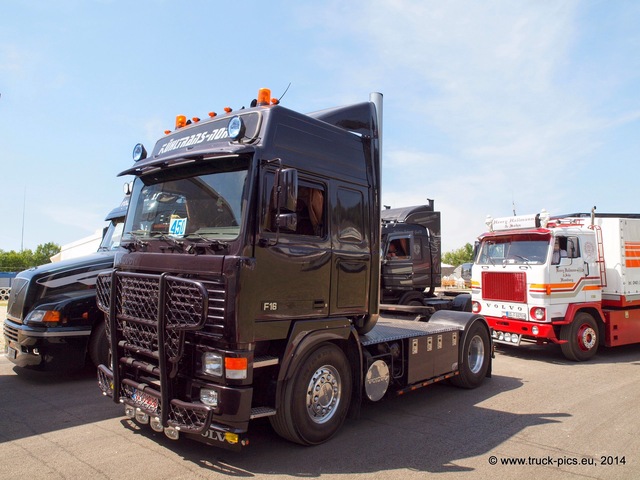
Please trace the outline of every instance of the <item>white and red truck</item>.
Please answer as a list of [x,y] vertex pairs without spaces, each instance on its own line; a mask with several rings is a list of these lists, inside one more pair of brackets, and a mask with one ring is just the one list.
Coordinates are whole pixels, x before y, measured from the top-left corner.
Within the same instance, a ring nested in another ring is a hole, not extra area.
[[527,342],[559,344],[564,355],[570,360],[581,361],[591,358],[600,346],[618,346],[640,342],[640,214],[609,214],[595,213],[595,206],[591,212],[552,217],[544,209],[540,214],[499,218],[487,218],[488,231],[480,236],[472,273],[472,312],[482,314],[493,329],[494,342],[515,345]]

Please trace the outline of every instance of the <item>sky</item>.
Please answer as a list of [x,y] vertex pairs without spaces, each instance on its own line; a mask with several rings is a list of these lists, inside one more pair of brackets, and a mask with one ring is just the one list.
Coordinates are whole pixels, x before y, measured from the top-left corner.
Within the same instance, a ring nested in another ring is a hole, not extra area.
[[485,218],[535,213],[544,208],[552,214],[586,211],[640,213],[640,2],[619,0],[446,1],[438,0],[262,1],[68,0],[15,0],[3,2],[0,18],[0,199],[3,221],[0,230],[0,251],[32,249],[51,241],[64,246],[103,228],[105,215],[123,199],[123,184],[132,178],[117,175],[132,165],[131,150],[140,141],[150,150],[166,129],[173,129],[176,114],[206,118],[207,111],[248,106],[260,87],[269,87],[286,107],[305,113],[368,100],[370,91],[384,94],[382,204],[398,207],[423,204],[431,198],[442,215],[442,251],[451,251],[473,242],[485,229]]

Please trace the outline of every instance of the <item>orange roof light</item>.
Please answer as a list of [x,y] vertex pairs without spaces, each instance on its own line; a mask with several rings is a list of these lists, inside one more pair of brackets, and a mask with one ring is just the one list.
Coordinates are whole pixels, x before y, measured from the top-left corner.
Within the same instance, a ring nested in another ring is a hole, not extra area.
[[200,120],[200,118],[198,117],[193,117],[192,120],[193,123],[198,123]]
[[261,88],[258,93],[257,104],[258,105],[260,106],[269,105],[271,100],[271,93],[270,89],[266,88]]
[[212,111],[213,112],[210,112],[208,113],[209,117],[213,118],[213,117],[217,116],[217,113]]
[[231,113],[233,111],[231,107],[224,107],[224,111],[227,113]]
[[175,122],[176,129],[185,127],[187,123],[187,120],[185,115],[177,115],[176,118],[176,124]]

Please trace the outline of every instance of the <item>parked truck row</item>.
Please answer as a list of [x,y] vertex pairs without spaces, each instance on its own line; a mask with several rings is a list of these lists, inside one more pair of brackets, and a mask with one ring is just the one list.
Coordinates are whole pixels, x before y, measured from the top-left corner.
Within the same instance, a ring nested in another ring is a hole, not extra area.
[[175,440],[182,436],[236,451],[248,445],[251,421],[267,416],[277,434],[295,443],[314,446],[335,436],[348,415],[357,416],[361,404],[443,381],[465,388],[477,388],[492,372],[493,344],[556,343],[571,360],[587,360],[599,347],[640,342],[640,215],[583,213],[552,217],[545,211],[535,215],[487,220],[489,231],[479,236],[472,272],[472,292],[445,296],[435,290],[442,285],[440,217],[431,199],[425,205],[381,209],[382,94],[372,94],[369,101],[303,115],[284,107],[263,88],[251,107],[202,120],[178,115],[175,129],[156,142],[150,154],[141,143],[133,149],[133,166],[120,174],[134,176],[128,204],[108,217],[119,238],[114,242],[107,230],[100,255],[19,273],[13,288],[4,327],[8,358],[22,367],[80,365],[89,358],[97,364],[99,391],[124,407],[125,416]]

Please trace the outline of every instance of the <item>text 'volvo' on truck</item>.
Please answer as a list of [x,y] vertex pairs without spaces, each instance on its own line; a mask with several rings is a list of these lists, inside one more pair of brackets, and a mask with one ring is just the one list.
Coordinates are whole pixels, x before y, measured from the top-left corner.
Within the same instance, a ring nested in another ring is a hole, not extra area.
[[568,359],[579,361],[590,359],[600,346],[616,346],[640,342],[640,214],[595,214],[595,206],[591,213],[581,213],[552,217],[545,211],[535,215],[487,219],[490,230],[481,236],[472,273],[473,311],[484,315],[492,328],[495,342],[514,345],[527,342],[560,344],[563,353]]
[[247,444],[250,420],[268,416],[276,433],[291,441],[310,446],[326,441],[338,431],[349,411],[356,414],[364,397],[375,402],[389,392],[402,393],[446,379],[465,388],[477,387],[491,371],[491,333],[483,317],[469,312],[441,311],[428,318],[426,307],[399,307],[395,313],[380,312],[380,158],[382,95],[373,93],[369,101],[304,115],[284,107],[264,88],[251,107],[202,120],[178,116],[175,130],[157,142],[150,156],[140,144],[134,150],[134,166],[123,173],[136,175],[122,241],[125,251],[117,253],[113,272],[99,275],[97,301],[107,315],[113,363],[99,366],[98,383],[103,393],[124,406],[126,415],[175,440],[181,435],[226,448],[240,449]]

